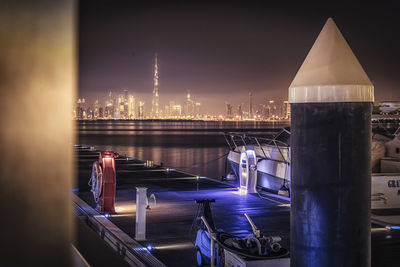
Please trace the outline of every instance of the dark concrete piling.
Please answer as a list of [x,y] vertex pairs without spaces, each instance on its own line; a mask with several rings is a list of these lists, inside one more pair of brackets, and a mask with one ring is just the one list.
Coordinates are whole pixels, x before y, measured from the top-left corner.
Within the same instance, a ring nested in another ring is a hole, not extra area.
[[320,34],[296,76],[289,89],[289,101],[291,105],[291,171],[292,175],[291,186],[291,266],[370,266],[370,192],[371,188],[370,161],[371,126],[371,113],[373,98],[373,86],[333,21],[329,19]]

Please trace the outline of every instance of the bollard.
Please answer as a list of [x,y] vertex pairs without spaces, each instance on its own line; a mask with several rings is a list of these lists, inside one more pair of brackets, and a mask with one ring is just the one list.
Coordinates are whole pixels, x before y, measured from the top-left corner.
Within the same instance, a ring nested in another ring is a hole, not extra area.
[[329,18],[289,88],[289,101],[291,105],[291,249],[291,267],[322,266],[326,267],[333,266],[371,266],[370,216],[370,192],[371,188],[370,157],[371,129],[371,111],[374,98],[372,84],[332,19]]
[[135,235],[135,239],[139,241],[143,241],[146,240],[146,217],[147,195],[147,188],[145,187],[136,187],[137,191],[136,192],[136,220]]
[[101,167],[102,177],[101,181],[97,181],[103,185],[97,189],[102,191],[100,192],[96,192],[95,195],[97,194],[99,197],[97,204],[97,210],[101,212],[115,212],[115,205],[116,183],[116,177],[115,158],[118,157],[118,153],[108,152],[109,151],[104,151],[99,153],[99,163]]

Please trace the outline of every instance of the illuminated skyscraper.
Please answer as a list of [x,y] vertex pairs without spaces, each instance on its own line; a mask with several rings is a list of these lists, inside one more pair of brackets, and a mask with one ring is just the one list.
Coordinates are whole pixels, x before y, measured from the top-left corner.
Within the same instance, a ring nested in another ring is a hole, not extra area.
[[232,119],[233,117],[233,109],[231,104],[227,102],[225,103],[226,105],[226,118],[228,119]]
[[238,115],[240,120],[244,119],[243,118],[242,104],[239,104],[238,109]]
[[192,99],[191,98],[190,90],[189,89],[187,94],[186,101],[186,114],[185,114],[187,118],[192,118],[194,113],[194,103]]
[[135,110],[134,112],[135,106],[135,100],[134,96],[130,95],[129,97],[128,104],[128,118],[131,119],[135,119]]
[[114,108],[115,100],[114,100],[112,92],[110,90],[109,95],[109,97],[105,104],[104,117],[105,118],[110,119],[114,118],[114,112],[115,114]]
[[102,119],[104,118],[104,108],[100,106],[99,109],[99,118]]
[[201,107],[201,103],[200,102],[196,102],[195,105],[195,116],[196,118],[200,118],[201,116],[201,109],[200,111]]
[[170,106],[169,105],[165,105],[164,117],[162,118],[166,119],[170,117],[171,116],[170,113]]
[[82,99],[78,99],[76,109],[76,119],[80,120],[84,119],[85,107],[85,100],[84,98]]
[[127,89],[123,89],[124,93],[122,96],[122,103],[121,103],[123,107],[123,117],[124,119],[128,119],[129,117],[129,102],[128,104],[129,100],[128,91]]
[[249,92],[249,117],[251,118],[255,117],[253,115],[253,107],[252,98],[252,94],[253,93]]
[[276,107],[275,102],[274,100],[270,100],[269,103],[268,110],[269,108],[269,116],[270,118],[274,118],[277,114],[276,113]]
[[94,114],[94,119],[100,118],[99,117],[99,106],[100,108],[99,102],[97,99],[94,104],[94,112],[93,116]]
[[283,114],[282,114],[284,119],[290,119],[291,112],[290,110],[290,106],[288,101],[284,101],[283,104]]
[[159,102],[158,81],[158,70],[157,53],[155,56],[154,80],[154,84],[153,95],[152,104],[151,117],[154,118],[159,118]]
[[144,102],[140,101],[139,100],[138,113],[138,118],[140,119],[144,119]]
[[173,118],[177,119],[181,118],[182,114],[182,106],[178,104],[179,105],[174,105],[172,106],[171,115]]

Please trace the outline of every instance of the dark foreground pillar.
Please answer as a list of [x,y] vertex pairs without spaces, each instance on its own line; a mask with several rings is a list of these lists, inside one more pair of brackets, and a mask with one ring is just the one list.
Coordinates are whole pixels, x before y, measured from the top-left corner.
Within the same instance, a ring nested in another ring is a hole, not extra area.
[[291,267],[302,266],[370,266],[370,188],[371,184],[370,165],[371,119],[371,103],[365,102],[351,103],[297,103],[291,104],[292,113],[291,122],[291,158],[292,162],[291,195]]
[[0,171],[0,238],[1,242],[0,257],[0,266],[73,266],[71,240],[73,235],[71,190],[71,184],[74,173],[73,145],[74,141],[74,124],[72,117],[73,100],[75,93],[75,3],[70,0],[39,0],[35,1],[23,0],[1,0],[0,5],[0,145],[1,152]]

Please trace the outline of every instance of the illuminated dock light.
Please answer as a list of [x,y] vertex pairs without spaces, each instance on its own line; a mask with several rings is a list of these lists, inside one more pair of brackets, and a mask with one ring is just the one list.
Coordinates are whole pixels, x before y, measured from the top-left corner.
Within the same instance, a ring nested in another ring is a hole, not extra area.
[[117,212],[122,212],[126,210],[124,207],[116,207],[115,210]]
[[240,195],[245,195],[249,192],[248,191],[246,188],[242,187],[237,187],[237,193]]
[[148,251],[152,251],[153,249],[152,245],[148,244],[150,245],[146,245],[148,246],[146,247]]

